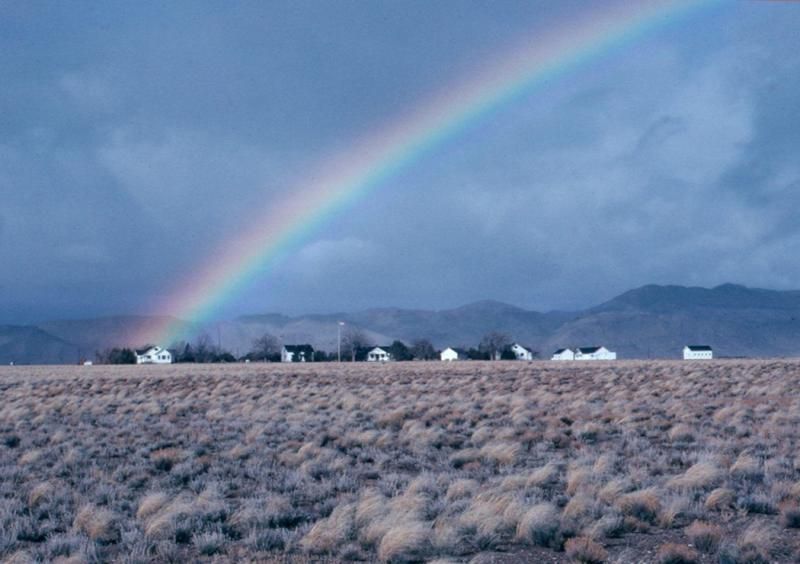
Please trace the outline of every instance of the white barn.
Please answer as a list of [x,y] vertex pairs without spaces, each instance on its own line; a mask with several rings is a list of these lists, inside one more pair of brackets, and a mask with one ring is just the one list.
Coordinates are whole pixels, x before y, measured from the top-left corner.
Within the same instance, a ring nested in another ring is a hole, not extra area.
[[705,345],[686,345],[683,349],[683,360],[709,360],[713,358],[713,352],[712,347]]
[[378,347],[376,346],[367,353],[366,361],[371,362],[386,362],[391,360],[391,354],[386,350],[387,348]]
[[603,346],[594,346],[592,347],[581,347],[576,350],[574,358],[576,360],[616,360],[616,353],[609,350]]
[[551,360],[575,360],[575,352],[568,348],[560,348],[553,353]]
[[137,364],[171,364],[173,361],[173,356],[170,351],[159,346],[153,346],[145,349],[138,349],[135,351]]
[[515,343],[509,348],[514,354],[517,360],[533,360],[533,354],[531,350],[517,343]]
[[441,361],[451,361],[468,360],[467,352],[462,349],[449,347],[440,352],[440,357]]

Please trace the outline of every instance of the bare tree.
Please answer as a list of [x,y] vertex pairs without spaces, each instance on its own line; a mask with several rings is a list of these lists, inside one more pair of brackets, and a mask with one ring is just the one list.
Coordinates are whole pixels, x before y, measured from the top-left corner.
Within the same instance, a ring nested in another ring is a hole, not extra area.
[[497,360],[501,357],[503,350],[507,348],[512,344],[510,336],[504,333],[494,331],[485,335],[482,339],[479,346],[480,351],[488,354],[491,360]]
[[351,356],[351,361],[355,362],[358,351],[364,349],[372,345],[372,341],[364,332],[357,328],[349,326],[342,336],[342,340],[341,344],[342,348],[342,354]]
[[253,341],[251,354],[250,355],[253,360],[268,360],[280,353],[281,345],[278,339],[274,336],[268,333],[266,333]]

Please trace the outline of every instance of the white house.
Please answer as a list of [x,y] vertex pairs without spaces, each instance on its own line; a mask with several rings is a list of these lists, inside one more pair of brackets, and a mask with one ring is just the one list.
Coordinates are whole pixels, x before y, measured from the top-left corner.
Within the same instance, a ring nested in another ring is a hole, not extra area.
[[514,354],[517,360],[533,360],[533,354],[531,350],[517,343],[515,343],[509,348]]
[[144,349],[136,349],[136,364],[171,364],[173,361],[173,356],[170,351],[159,346],[154,346]]
[[388,347],[384,348],[376,346],[367,353],[366,361],[371,362],[386,362],[391,360],[391,354],[387,351]]
[[576,350],[574,358],[576,360],[616,360],[616,353],[608,350],[603,346],[594,346],[592,347],[581,347]]
[[305,344],[301,345],[284,345],[281,350],[281,362],[291,363],[292,362],[312,362],[313,360],[314,348],[309,344]]
[[713,352],[712,347],[705,345],[686,345],[683,349],[683,360],[708,360],[713,358]]
[[575,360],[575,352],[568,348],[560,348],[553,353],[551,360]]
[[467,352],[462,349],[449,347],[440,352],[440,357],[442,361],[450,361],[467,360],[468,358]]

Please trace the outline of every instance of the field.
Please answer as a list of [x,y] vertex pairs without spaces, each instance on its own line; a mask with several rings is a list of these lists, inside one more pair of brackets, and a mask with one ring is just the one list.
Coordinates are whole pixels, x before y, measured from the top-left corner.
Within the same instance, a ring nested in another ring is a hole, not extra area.
[[637,362],[608,363],[435,363],[282,365],[256,364],[229,366],[2,368],[0,372],[0,557],[16,562],[354,561],[551,562],[790,562],[800,558],[800,393],[800,361]]

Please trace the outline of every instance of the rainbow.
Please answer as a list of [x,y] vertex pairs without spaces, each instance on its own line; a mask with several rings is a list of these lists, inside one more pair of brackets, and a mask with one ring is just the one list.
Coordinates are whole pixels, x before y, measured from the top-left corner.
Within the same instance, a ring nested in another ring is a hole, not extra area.
[[269,206],[248,229],[223,242],[198,270],[179,283],[159,306],[157,311],[168,312],[175,317],[165,317],[141,327],[134,338],[137,345],[147,342],[168,344],[180,337],[185,325],[180,319],[203,323],[213,318],[225,305],[289,252],[302,244],[327,221],[424,155],[497,109],[531,93],[533,89],[611,50],[619,48],[662,26],[667,25],[719,0],[625,0],[620,3],[584,12],[578,18],[553,27],[517,46],[461,83],[445,88],[442,93],[323,163],[283,201]]

